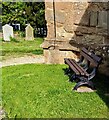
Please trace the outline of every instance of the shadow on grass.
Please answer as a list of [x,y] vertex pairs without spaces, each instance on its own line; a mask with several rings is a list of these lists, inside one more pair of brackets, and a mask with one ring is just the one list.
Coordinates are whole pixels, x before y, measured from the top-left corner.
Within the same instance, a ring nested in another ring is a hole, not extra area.
[[74,72],[72,71],[68,72],[68,68],[63,68],[64,74],[65,76],[66,74],[69,78],[68,81],[71,82],[75,82],[76,83],[80,80],[76,79],[74,80],[72,79],[71,78],[73,74],[74,76]]
[[[98,73],[95,78],[94,80],[93,78],[93,82],[97,91],[96,92],[99,96],[105,103],[108,108],[109,108],[109,75],[107,75],[105,69],[107,69],[107,73],[109,68],[104,68],[105,73],[104,71],[103,73],[100,69],[102,68],[99,68]],[[103,68],[102,69],[103,71]]]
[[[107,69],[106,66],[104,68],[101,64],[102,67],[99,68],[96,76],[94,76],[96,77],[92,79],[92,81],[95,87],[96,91],[96,92],[99,96],[104,102],[109,109],[109,75],[106,74],[104,74],[108,72],[109,66]],[[69,73],[67,72],[68,68],[64,69],[63,69],[65,76],[66,74],[69,78],[69,82],[76,82],[77,84],[78,80],[73,80],[75,81],[71,80],[70,81],[71,75],[74,73],[72,72]],[[105,72],[102,72],[103,71]]]
[[43,54],[43,50],[36,50],[32,51],[33,54],[38,55]]
[[19,41],[15,38],[10,37],[11,42],[19,43],[21,41]]
[[9,50],[11,51],[7,50],[2,50],[2,56],[6,56],[4,55],[11,53],[9,54],[14,53],[20,53],[18,54],[27,53],[31,53],[37,55],[43,54],[43,50],[20,50],[14,49],[14,51]]

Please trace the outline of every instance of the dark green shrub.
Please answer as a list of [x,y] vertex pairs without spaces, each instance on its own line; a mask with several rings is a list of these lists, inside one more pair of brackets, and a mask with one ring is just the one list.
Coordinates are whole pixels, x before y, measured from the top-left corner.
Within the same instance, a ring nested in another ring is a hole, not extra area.
[[10,40],[13,42],[19,42],[19,41],[12,37],[10,37]]
[[19,36],[21,37],[25,37],[25,32],[21,31],[19,31]]

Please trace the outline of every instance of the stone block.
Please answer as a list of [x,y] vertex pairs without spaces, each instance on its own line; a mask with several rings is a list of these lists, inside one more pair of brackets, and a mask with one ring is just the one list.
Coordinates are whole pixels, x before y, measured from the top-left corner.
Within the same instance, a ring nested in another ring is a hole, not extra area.
[[69,58],[73,59],[77,61],[78,60],[78,56],[71,51],[59,51],[60,55],[59,58],[59,62],[60,64],[64,64],[64,58]]
[[97,2],[93,1],[95,2],[90,2],[87,9],[90,11],[96,11],[94,12],[99,11],[103,9],[102,6],[103,2],[99,3],[101,2]]
[[109,8],[109,2],[108,2],[105,0],[104,1],[106,2],[100,1],[102,2],[98,2],[97,1],[96,6],[99,6],[97,7],[101,10],[108,10]]
[[73,5],[73,9],[76,10],[82,10],[87,9],[87,8],[89,4],[86,2],[74,2]]
[[65,24],[64,22],[63,26],[66,32],[71,33],[73,32],[73,27],[74,21],[73,10],[72,9],[70,10],[66,13]]
[[70,6],[72,5],[68,3],[70,2],[55,2],[55,6],[56,10],[61,11],[59,10],[64,11],[65,11],[69,9],[69,5]]
[[99,36],[95,34],[91,35],[85,34],[82,35],[84,36],[76,36],[74,37],[75,41],[72,40],[70,43],[72,46],[76,46],[80,48],[81,47],[85,46],[89,46],[93,48],[95,48],[100,45],[104,43],[103,42],[104,37],[103,36]]
[[89,25],[89,21],[90,15],[89,11],[83,10],[74,10],[74,16],[73,14],[74,19],[74,23],[79,25],[83,25],[88,26]]
[[49,22],[47,25],[47,29],[48,27],[47,32],[47,37],[51,39],[53,39],[55,36],[54,28],[54,24]]
[[101,11],[99,12],[98,21],[98,27],[100,27],[104,29],[107,29],[107,11]]
[[53,64],[58,64],[59,62],[59,50],[49,50],[51,49],[47,50],[45,49],[44,51],[45,63],[50,64],[50,63]]
[[84,35],[83,40],[82,38],[83,44],[87,44],[86,43],[89,45],[93,45],[94,48],[94,45],[98,45],[103,44],[103,36],[99,36],[95,34],[91,35]]
[[74,41],[78,44],[81,44],[82,42],[83,36],[79,36],[75,35],[74,38],[76,41]]
[[59,27],[63,27],[63,24],[61,23],[56,23],[56,26]]
[[63,40],[67,40],[71,39],[71,38],[73,35],[73,31],[71,32],[72,31],[69,32],[64,29],[63,26],[61,27],[57,27],[56,31],[56,35],[57,39]]
[[91,11],[90,16],[90,26],[97,26],[97,19],[98,17],[97,12]]
[[109,10],[109,0],[107,3],[107,10]]
[[104,35],[102,36],[107,35],[107,30],[105,29],[100,28],[96,27],[90,27],[82,26],[74,25],[74,32],[80,35],[85,34],[91,34]]
[[81,18],[81,19],[79,24],[82,25],[89,26],[89,24],[90,12],[86,10]]
[[64,31],[63,27],[58,27],[56,30],[56,34],[57,38],[59,38],[64,37],[65,29]]
[[69,58],[73,59],[78,60],[78,56],[71,51],[62,51],[54,49],[55,50],[45,49],[44,50],[45,63],[48,64],[64,64],[64,58]]
[[74,25],[74,32],[84,34],[91,34],[96,33],[96,28],[94,28],[83,26]]
[[49,9],[47,11],[46,9],[45,18],[48,22],[49,21],[54,21],[53,10]]
[[73,28],[73,21],[69,21],[69,23],[67,22],[63,25],[65,26],[63,26],[65,31],[69,33],[73,33],[74,29]]
[[45,2],[45,8],[48,9],[52,9],[53,7],[53,3],[51,2]]
[[107,12],[107,24],[108,36],[109,34],[109,9]]
[[65,21],[65,16],[66,18],[65,13],[65,12],[60,11],[56,10],[55,12],[55,16],[56,22],[60,23],[64,23]]

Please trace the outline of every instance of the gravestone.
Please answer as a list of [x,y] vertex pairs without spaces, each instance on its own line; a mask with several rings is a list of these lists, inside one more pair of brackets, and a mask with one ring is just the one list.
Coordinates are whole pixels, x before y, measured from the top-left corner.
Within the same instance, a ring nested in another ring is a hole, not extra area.
[[10,41],[10,37],[14,37],[13,32],[13,27],[7,24],[3,26],[3,37],[4,41]]
[[29,40],[34,40],[34,35],[32,26],[30,24],[25,28],[26,34],[26,38],[24,39]]

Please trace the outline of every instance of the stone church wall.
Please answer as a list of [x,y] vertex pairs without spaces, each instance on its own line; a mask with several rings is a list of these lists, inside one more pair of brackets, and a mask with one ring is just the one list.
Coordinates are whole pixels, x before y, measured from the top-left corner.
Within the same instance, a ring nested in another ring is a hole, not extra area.
[[53,2],[45,2],[45,15],[47,22],[47,37],[42,45],[42,46],[44,49],[45,62],[48,63],[64,63],[64,58],[67,57],[71,58],[76,59],[78,58],[77,53],[78,55],[78,52],[82,46],[88,46],[94,48],[99,48],[99,46],[105,45],[109,44],[109,37],[108,24],[109,7],[108,3],[104,2],[105,3],[92,2],[94,3],[84,2],[55,2],[53,5]]

